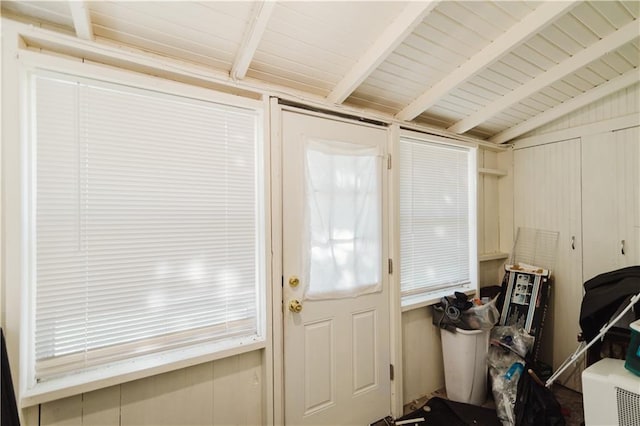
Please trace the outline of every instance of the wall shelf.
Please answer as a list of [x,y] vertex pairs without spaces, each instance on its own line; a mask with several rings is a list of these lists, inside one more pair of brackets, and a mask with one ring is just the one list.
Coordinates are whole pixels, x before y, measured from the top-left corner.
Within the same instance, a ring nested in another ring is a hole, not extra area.
[[506,259],[510,256],[509,255],[508,253],[496,252],[498,253],[492,253],[480,254],[478,257],[479,261],[482,262],[494,260],[499,260]]
[[507,171],[505,170],[500,169],[484,168],[479,168],[478,171],[481,174],[492,175],[501,177],[507,175]]

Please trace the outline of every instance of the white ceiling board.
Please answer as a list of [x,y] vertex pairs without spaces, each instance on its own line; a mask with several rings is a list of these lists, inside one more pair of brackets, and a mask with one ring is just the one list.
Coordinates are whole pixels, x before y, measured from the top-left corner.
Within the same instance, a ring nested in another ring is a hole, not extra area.
[[590,5],[609,21],[614,27],[619,28],[637,18],[638,16],[638,1],[627,2],[623,3],[615,1],[591,1]]
[[491,137],[489,140],[496,143],[503,143],[565,115],[622,89],[636,84],[640,79],[640,73],[636,68],[614,79],[583,94],[544,112],[534,117],[529,120],[511,128],[505,130]]
[[605,82],[605,79],[600,76],[587,67],[581,69],[574,72],[574,74],[586,81],[594,87],[599,85]]
[[[544,55],[554,62],[559,63],[569,58],[572,55],[568,49],[570,49],[569,43],[565,43],[565,46],[560,46],[561,40],[551,40],[541,35],[542,33],[533,37],[527,41],[527,45],[538,52]],[[570,51],[576,52],[580,50],[579,44],[572,40],[576,47]]]
[[575,87],[569,84],[563,80],[561,80],[554,83],[550,86],[561,92],[569,97],[579,96],[583,92],[579,90]]
[[606,81],[607,81],[616,77],[621,74],[614,69],[606,62],[602,60],[598,60],[590,64],[588,68]]
[[[588,68],[588,64],[610,51],[620,47],[637,37],[638,28],[634,23],[630,23],[595,43],[564,62],[555,66],[534,78],[527,81],[520,81],[521,85],[510,93],[486,106],[482,110],[475,113],[457,123],[448,130],[458,133],[462,133],[484,122],[510,106],[525,98],[532,97],[543,103],[541,90],[567,75],[574,73],[594,86],[602,84],[605,80]],[[507,70],[499,70],[500,62],[490,67],[506,74]],[[520,75],[512,73],[510,77],[517,77]],[[549,107],[556,106],[550,102]]]
[[398,45],[404,41],[407,37],[438,4],[438,0],[419,2],[410,2],[378,36],[375,40],[359,58],[354,65],[338,83],[327,97],[328,102],[341,103],[380,65]]
[[571,11],[571,15],[578,19],[581,23],[595,33],[598,38],[602,38],[616,30],[618,27],[613,26],[607,19],[593,8],[590,3],[585,3],[577,7]]
[[[163,34],[152,31],[145,31],[142,36],[125,33],[94,23],[93,27],[95,36],[104,38],[115,41],[127,39],[126,45],[136,46],[136,48],[156,54],[192,63],[210,66],[215,69],[230,69],[230,61],[217,60],[215,56],[205,50],[206,46],[202,46],[202,53],[194,53],[193,48],[193,43],[184,40],[187,48],[181,48],[182,40],[177,41]],[[171,44],[165,42],[168,37]],[[123,41],[118,42],[125,45]]]
[[512,68],[524,74],[529,78],[533,78],[546,70],[533,62],[531,62],[524,58],[513,53],[511,53],[502,58],[499,62],[503,63]]
[[505,1],[494,1],[493,3],[496,7],[501,9],[512,17],[517,21],[519,21],[536,8],[540,3],[529,2]]
[[574,73],[574,74],[564,77],[563,80],[577,89],[582,92],[589,90],[594,86],[588,82]]
[[520,19],[515,18],[503,9],[499,7],[497,2],[491,1],[465,1],[460,2],[460,6],[468,10],[476,16],[478,20],[481,20],[490,26],[497,27],[500,31],[500,33],[506,31],[513,25],[517,23]]
[[[191,64],[221,76],[221,84],[249,90],[266,90],[309,99],[332,108],[330,93],[337,92],[339,82],[350,81],[338,98],[346,97],[345,103],[361,110],[379,111],[401,120],[413,117],[417,121],[445,129],[463,120],[476,126],[466,130],[466,134],[488,138],[524,123],[537,123],[536,117],[569,103],[588,94],[638,67],[640,54],[639,0],[583,1],[574,2],[557,1],[443,0],[421,19],[406,12],[424,7],[411,1],[278,1],[268,5],[273,7],[270,19],[257,19],[264,28],[262,37],[254,37],[248,49],[243,49],[247,79],[233,82],[227,77],[253,22],[256,1],[87,1],[95,42],[86,41],[66,35],[74,29],[68,1],[4,1],[0,4],[5,15],[32,24],[40,31],[24,38],[34,46],[80,56],[113,55],[114,65],[121,64],[119,53],[104,46],[147,54],[159,62]],[[625,34],[603,48],[592,49],[625,28]],[[407,25],[397,25],[399,15],[407,17]],[[69,38],[52,37],[50,29]],[[53,39],[38,38],[44,32]]]
[[1,3],[2,10],[10,11],[19,15],[28,16],[40,21],[47,22],[62,26],[71,29],[73,28],[73,21],[68,3],[65,1],[54,2],[42,1],[29,1],[29,2],[9,0],[2,0]]
[[[584,48],[596,42],[601,38],[591,30],[591,29],[581,22],[571,13],[570,13],[556,20],[555,25],[568,34]],[[583,3],[575,8],[583,8],[588,7],[588,4]]]
[[446,31],[446,26],[442,27],[437,25],[441,20],[434,21],[432,17],[427,17],[423,23],[414,30],[414,35],[418,36],[427,41],[432,45],[438,46],[440,51],[451,52],[450,55],[457,55],[463,57],[451,62],[455,62],[467,59],[477,52],[478,48],[474,47],[472,40],[459,40],[453,37],[453,32],[450,33]]
[[620,3],[627,11],[631,16],[637,19],[640,15],[640,2],[637,0],[624,0],[626,1],[621,1]]
[[[375,3],[369,8],[371,19],[366,26],[360,22],[361,7],[352,2],[339,2],[331,3],[331,8],[324,7],[322,2],[281,2],[276,6],[254,58],[248,74],[254,69],[269,82],[281,81],[282,77],[300,84],[323,88],[322,92],[325,96],[355,63],[356,59],[365,51],[378,31],[386,26],[403,4],[384,2]],[[349,20],[360,23],[355,27],[343,24]],[[353,33],[356,29],[364,33],[354,38]],[[328,56],[332,58],[330,63],[323,59]]]
[[[185,54],[177,57],[187,61],[193,61],[190,55],[202,56],[214,58],[218,64],[223,64],[226,71],[230,69],[234,56],[239,44],[228,39],[229,35],[213,34],[210,28],[197,25],[195,19],[191,21],[187,20],[183,17],[174,21],[166,14],[170,11],[175,12],[173,3],[167,2],[168,9],[154,8],[152,3],[145,2],[131,3],[92,2],[91,7],[91,19],[95,27],[96,34],[111,38],[115,41],[140,47],[147,50],[153,44],[153,52],[160,54],[164,53],[162,46],[167,46],[167,56],[175,56],[175,53],[168,54],[169,51],[182,50]],[[214,11],[200,6],[196,10],[203,21],[213,20],[216,15]],[[140,40],[146,40],[145,45],[140,45]],[[185,15],[190,18],[194,12]]]
[[427,110],[449,91],[471,79],[498,60],[521,43],[532,37],[535,33],[548,26],[550,22],[574,6],[575,2],[549,2],[543,4],[517,24],[513,26],[506,32],[502,33],[491,41],[487,46],[462,65],[453,71],[439,82],[421,94],[410,104],[398,113],[395,117],[405,120],[412,119],[421,112]]

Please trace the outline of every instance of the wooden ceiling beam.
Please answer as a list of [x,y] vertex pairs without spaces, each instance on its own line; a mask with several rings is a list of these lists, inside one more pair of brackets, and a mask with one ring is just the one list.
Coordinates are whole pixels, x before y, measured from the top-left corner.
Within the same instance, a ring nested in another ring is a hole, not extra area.
[[425,17],[436,7],[440,0],[409,2],[400,14],[394,20],[380,35],[370,47],[327,96],[327,100],[332,103],[341,104],[388,56],[392,52],[396,49],[417,26],[421,24]]
[[487,46],[418,97],[395,116],[400,120],[408,121],[413,119],[434,105],[441,99],[453,90],[478,74],[515,48],[529,39],[579,3],[575,1],[567,2],[544,2],[537,8],[523,19],[493,41]]
[[252,16],[246,30],[232,66],[230,74],[231,78],[235,80],[240,80],[245,77],[251,62],[266,28],[271,15],[276,5],[276,0],[264,0],[257,3],[253,9]]
[[640,36],[640,30],[637,21],[633,21],[562,62],[554,66],[521,86],[501,97],[467,117],[453,124],[448,130],[458,134],[463,133],[486,121],[500,112],[538,92],[548,86],[577,71],[606,54],[617,49],[627,43]]
[[635,68],[615,78],[541,113],[517,125],[507,129],[489,138],[489,141],[498,144],[502,144],[543,125],[607,96],[621,90],[640,82],[640,70]]
[[71,13],[74,26],[77,37],[85,40],[92,41],[94,40],[94,35],[87,1],[76,0],[72,0],[68,2]]

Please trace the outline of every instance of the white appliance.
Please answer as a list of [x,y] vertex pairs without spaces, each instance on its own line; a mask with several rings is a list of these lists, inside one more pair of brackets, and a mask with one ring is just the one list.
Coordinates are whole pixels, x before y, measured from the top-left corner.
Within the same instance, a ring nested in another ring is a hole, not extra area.
[[640,426],[640,378],[624,368],[625,360],[605,358],[585,369],[582,374],[582,382],[585,422],[586,426]]

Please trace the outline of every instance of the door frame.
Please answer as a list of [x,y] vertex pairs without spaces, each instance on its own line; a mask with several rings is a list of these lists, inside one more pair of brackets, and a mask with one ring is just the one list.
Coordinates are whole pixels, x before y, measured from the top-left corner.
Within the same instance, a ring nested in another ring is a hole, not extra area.
[[[283,278],[282,169],[282,112],[285,110],[348,123],[377,127],[386,127],[367,124],[335,114],[312,111],[287,105],[280,104],[278,98],[273,97],[268,100],[269,133],[270,140],[271,182],[270,202],[272,223],[271,232],[272,275],[271,280],[273,287],[271,291],[271,313],[270,318],[272,334],[271,351],[265,351],[266,377],[265,383],[266,407],[266,418],[269,425],[285,425],[284,394],[284,349]],[[400,417],[403,411],[402,390],[402,341],[400,291],[399,285],[392,272],[388,274],[389,291],[390,361],[394,368],[394,377],[391,381],[391,398],[390,402],[391,416]],[[388,190],[383,213],[386,217],[388,233],[388,255],[393,259],[397,259],[398,245],[394,240],[394,225],[398,217],[394,207],[397,193],[394,189],[393,174],[387,169]],[[400,125],[392,124],[388,128],[387,152],[394,156],[399,138]]]

